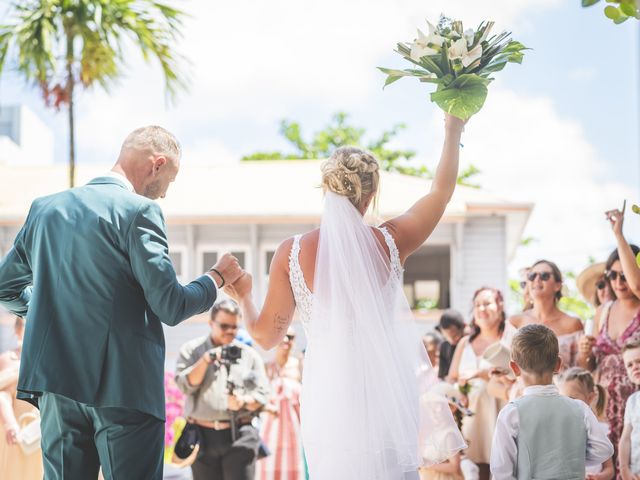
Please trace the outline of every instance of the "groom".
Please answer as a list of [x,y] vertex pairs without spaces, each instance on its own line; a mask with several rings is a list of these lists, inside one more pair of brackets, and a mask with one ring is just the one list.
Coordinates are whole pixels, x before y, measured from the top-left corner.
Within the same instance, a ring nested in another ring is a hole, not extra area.
[[7,256],[0,261],[0,305],[27,320],[18,388],[20,397],[39,405],[41,411],[42,447],[46,479],[96,479],[101,465],[105,479],[161,479],[164,436],[164,340],[162,323],[172,326],[213,306],[219,288],[234,281],[242,274],[236,258],[225,254],[212,269],[185,286],[179,283],[169,257],[164,218],[155,199],[163,198],[178,173],[181,151],[175,136],[160,127],[152,126],[135,130],[125,139],[117,162],[111,172],[90,181],[87,185],[34,200],[26,221]]

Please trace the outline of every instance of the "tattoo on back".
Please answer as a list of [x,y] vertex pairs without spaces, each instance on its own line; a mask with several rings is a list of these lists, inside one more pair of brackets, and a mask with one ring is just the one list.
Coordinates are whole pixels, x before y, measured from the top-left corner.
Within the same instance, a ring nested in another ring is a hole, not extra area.
[[276,313],[274,317],[274,328],[276,332],[281,333],[286,330],[288,323],[289,318]]

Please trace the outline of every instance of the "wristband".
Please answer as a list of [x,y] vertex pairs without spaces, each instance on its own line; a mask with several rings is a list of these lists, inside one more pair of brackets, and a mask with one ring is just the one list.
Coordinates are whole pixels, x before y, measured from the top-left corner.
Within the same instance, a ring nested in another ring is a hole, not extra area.
[[224,278],[220,272],[216,269],[212,267],[209,271],[211,271],[217,274],[220,278],[222,282],[221,283],[218,287],[219,288],[223,288],[226,283]]

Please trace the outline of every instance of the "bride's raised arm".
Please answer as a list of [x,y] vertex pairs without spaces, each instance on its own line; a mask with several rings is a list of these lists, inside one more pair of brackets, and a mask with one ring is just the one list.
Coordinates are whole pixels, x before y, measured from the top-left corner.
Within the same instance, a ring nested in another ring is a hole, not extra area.
[[242,277],[232,285],[225,287],[225,291],[237,301],[242,311],[246,328],[253,339],[263,348],[268,350],[278,345],[284,337],[292,321],[295,308],[295,301],[289,280],[288,267],[288,260],[293,240],[287,239],[279,245],[273,257],[270,269],[268,290],[262,310],[258,311],[253,301],[252,294],[252,276],[245,272]]
[[437,167],[429,193],[421,198],[405,213],[388,221],[384,224],[392,234],[399,251],[400,259],[403,264],[407,257],[423,244],[435,228],[444,213],[445,209],[453,194],[456,184],[458,174],[460,141],[465,122],[457,117],[445,114],[445,137],[440,161]]

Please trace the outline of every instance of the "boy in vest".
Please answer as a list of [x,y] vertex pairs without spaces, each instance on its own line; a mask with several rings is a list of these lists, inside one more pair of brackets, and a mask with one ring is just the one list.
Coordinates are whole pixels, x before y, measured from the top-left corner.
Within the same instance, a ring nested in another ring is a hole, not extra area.
[[598,424],[596,417],[584,402],[561,396],[553,381],[554,374],[559,370],[561,363],[557,338],[549,328],[537,323],[520,328],[513,338],[510,365],[516,376],[521,377],[524,388],[523,396],[505,406],[499,414],[493,441],[490,465],[494,480],[527,480],[531,479],[550,480],[584,480],[586,466],[601,464],[613,455],[613,446]]
[[[623,480],[634,480],[640,478],[640,391],[637,391],[628,398],[626,405],[624,420],[624,425],[619,445],[619,453],[620,473]],[[640,339],[633,339],[625,344],[622,355],[629,379],[635,384],[640,386]]]

